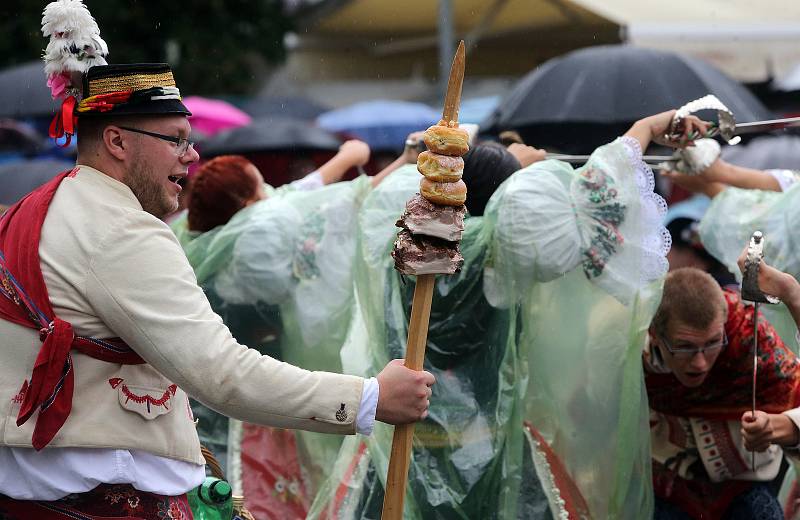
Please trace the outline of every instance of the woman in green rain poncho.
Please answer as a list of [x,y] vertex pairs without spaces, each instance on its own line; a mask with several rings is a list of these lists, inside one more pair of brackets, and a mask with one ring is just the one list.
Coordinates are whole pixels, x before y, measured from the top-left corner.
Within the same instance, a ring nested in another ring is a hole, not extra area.
[[[263,184],[259,171],[242,156],[220,156],[203,165],[192,181],[188,214],[171,224],[216,312],[221,316],[238,341],[271,356],[310,370],[341,371],[339,354],[350,320],[352,293],[352,267],[356,214],[364,198],[382,179],[408,159],[405,155],[374,177],[361,176],[350,182],[336,182],[350,167],[363,165],[369,158],[369,148],[362,142],[348,141],[331,161],[299,182],[275,189]],[[225,462],[228,449],[250,463],[240,467],[235,456],[228,466],[228,476],[235,484],[243,468],[258,467],[258,478],[243,479],[250,509],[257,514],[265,509],[274,515],[304,516],[315,482],[324,478],[327,461],[336,455],[340,440],[331,436],[256,427],[232,421],[229,440],[229,419],[193,401],[201,441]]]
[[[782,169],[755,170],[734,165],[718,158],[711,166],[694,176],[671,171],[664,175],[685,188],[713,197],[700,225],[699,230],[702,245],[732,273],[741,276],[736,260],[748,243],[753,232],[759,230],[763,232],[766,240],[764,252],[766,260],[778,269],[800,279],[800,240],[797,233],[797,225],[800,220],[800,193],[797,182],[800,177],[800,172]],[[786,344],[797,354],[798,348],[795,323],[784,305],[767,305],[759,307]]]
[[[491,197],[483,215],[469,207],[495,184],[476,189],[471,166],[481,148],[464,160],[469,212],[460,248],[466,262],[460,274],[436,278],[425,368],[437,377],[428,419],[417,425],[405,509],[405,518],[548,518],[551,513],[558,518],[649,518],[653,508],[646,398],[642,382],[641,351],[649,322],[658,304],[661,279],[666,272],[669,235],[660,223],[667,206],[653,191],[653,174],[641,160],[641,151],[653,138],[664,134],[673,114],[668,112],[637,122],[625,137],[596,150],[586,165],[578,169],[557,161],[540,161],[509,176]],[[390,253],[404,205],[417,191],[420,175],[408,165],[368,196],[359,215],[356,285],[357,309],[342,355],[345,372],[363,373],[403,354],[414,281],[395,273]],[[363,519],[380,517],[392,430],[378,425],[370,439],[345,439],[331,477],[316,498],[309,515],[313,518]]]

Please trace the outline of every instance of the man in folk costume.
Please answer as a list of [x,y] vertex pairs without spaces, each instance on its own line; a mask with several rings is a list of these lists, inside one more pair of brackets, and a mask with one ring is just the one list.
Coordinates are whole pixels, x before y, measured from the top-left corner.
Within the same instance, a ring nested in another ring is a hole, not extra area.
[[[650,328],[650,341],[644,353],[645,380],[650,406],[653,475],[656,500],[656,519],[687,518],[715,519],[720,518],[783,518],[783,512],[769,485],[779,474],[783,453],[793,459],[798,458],[800,411],[800,363],[767,321],[760,319],[758,325],[757,412],[752,416],[753,338],[753,306],[744,304],[737,293],[722,290],[711,276],[695,268],[682,268],[669,273],[664,284],[663,298]],[[794,278],[761,263],[760,286],[766,292],[782,298],[796,319],[800,314],[800,288]],[[750,450],[756,450],[753,468]]]
[[[415,421],[426,415],[433,377],[392,362],[375,378],[367,379],[323,372],[310,372],[277,361],[238,344],[209,305],[176,238],[160,219],[177,208],[178,182],[198,157],[189,138],[188,114],[167,64],[106,65],[102,56],[107,51],[94,21],[80,0],[59,0],[46,7],[42,30],[52,38],[45,57],[52,92],[67,98],[51,129],[51,136],[70,136],[79,121],[78,166],[59,175],[10,208],[0,220],[0,519],[90,518],[192,518],[184,494],[204,481],[205,470],[187,393],[222,413],[253,423],[339,434],[370,433],[375,419],[395,424]],[[78,97],[77,79],[82,79],[82,101]]]

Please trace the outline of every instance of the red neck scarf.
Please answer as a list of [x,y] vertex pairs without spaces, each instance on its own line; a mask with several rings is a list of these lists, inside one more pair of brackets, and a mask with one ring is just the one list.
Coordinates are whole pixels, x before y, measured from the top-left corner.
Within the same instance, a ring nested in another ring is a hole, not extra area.
[[[753,320],[754,306],[743,306],[738,293],[726,291],[725,296],[728,306],[728,318],[724,328],[730,343],[720,354],[703,384],[695,388],[684,387],[672,374],[647,374],[645,379],[650,406],[653,410],[670,415],[718,420],[739,420],[745,411],[752,410],[752,372]],[[760,317],[758,327],[757,409],[770,413],[779,413],[800,406],[800,361],[785,345],[769,322]]]
[[11,207],[0,219],[0,319],[39,330],[42,344],[29,381],[25,381],[20,393],[23,399],[16,425],[21,426],[38,411],[32,442],[35,449],[40,450],[50,442],[67,419],[71,411],[74,383],[73,367],[70,350],[74,349],[97,359],[118,364],[140,364],[145,362],[119,338],[104,340],[75,336],[71,324],[60,319],[54,313],[41,270],[39,252],[41,229],[51,201],[62,180],[77,174],[78,168],[60,174]]

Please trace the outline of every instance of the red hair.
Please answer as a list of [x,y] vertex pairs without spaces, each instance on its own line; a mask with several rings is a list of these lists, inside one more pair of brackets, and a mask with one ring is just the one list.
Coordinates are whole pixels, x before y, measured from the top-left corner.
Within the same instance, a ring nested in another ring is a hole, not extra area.
[[248,166],[256,167],[248,160],[239,155],[218,156],[203,164],[191,179],[188,201],[188,226],[190,230],[204,232],[226,223],[240,210],[256,197],[260,181],[246,171]]

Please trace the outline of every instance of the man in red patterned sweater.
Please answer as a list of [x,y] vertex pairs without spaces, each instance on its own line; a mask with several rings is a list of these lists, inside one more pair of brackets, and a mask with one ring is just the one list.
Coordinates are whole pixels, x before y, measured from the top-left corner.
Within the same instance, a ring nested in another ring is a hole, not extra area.
[[[722,290],[711,276],[696,268],[682,268],[669,273],[665,282],[663,298],[650,327],[650,337],[643,358],[650,411],[653,475],[656,500],[655,519],[690,518],[716,519],[783,518],[781,507],[768,485],[779,474],[783,453],[795,457],[800,440],[800,361],[784,344],[767,321],[760,316],[758,326],[758,359],[757,412],[752,415],[753,306],[744,304],[737,293]],[[762,264],[760,285],[765,292],[779,297],[786,303],[796,320],[800,313],[800,285],[793,277]],[[755,450],[755,467],[752,463],[751,450]]]

